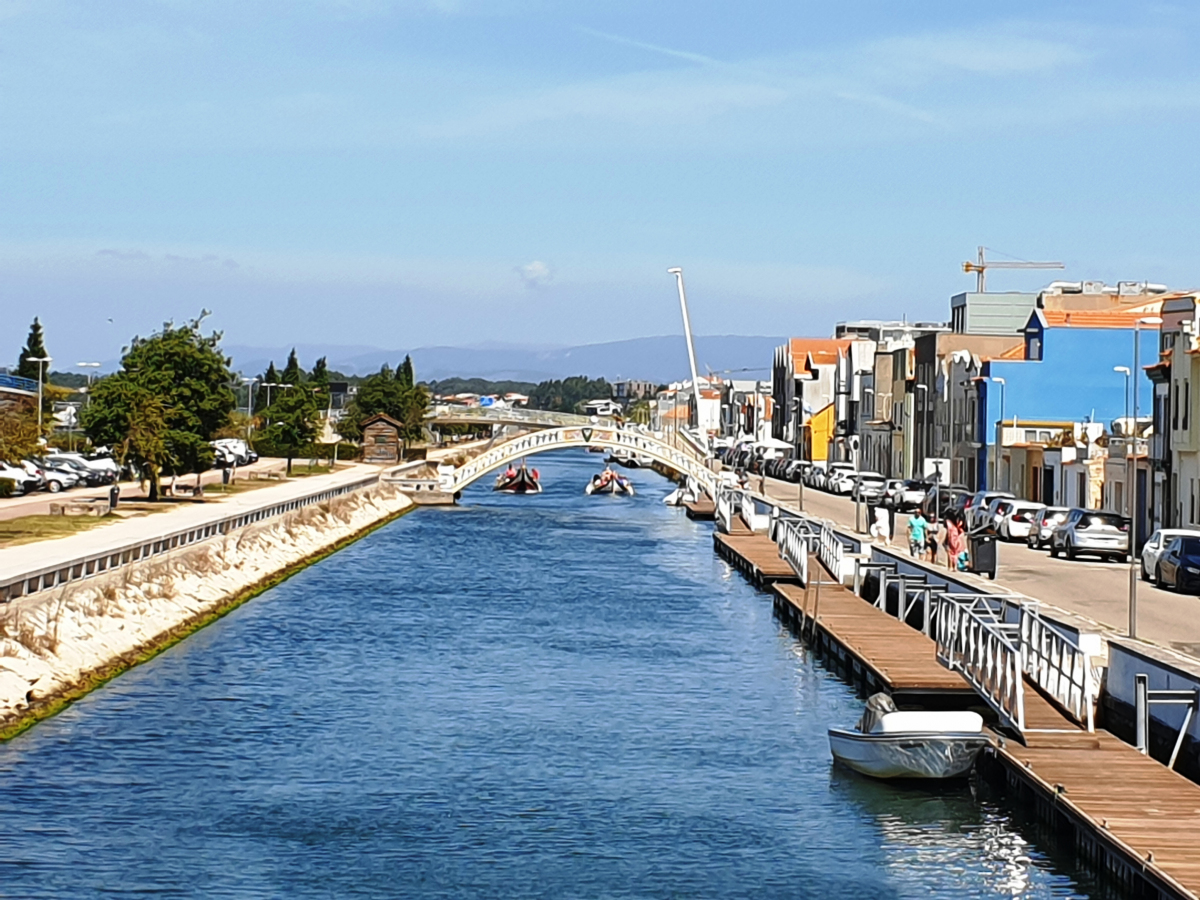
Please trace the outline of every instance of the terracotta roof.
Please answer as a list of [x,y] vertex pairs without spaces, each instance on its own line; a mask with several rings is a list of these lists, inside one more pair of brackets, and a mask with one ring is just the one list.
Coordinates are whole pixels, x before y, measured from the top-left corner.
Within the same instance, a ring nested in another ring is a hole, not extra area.
[[1022,342],[1011,347],[999,354],[990,358],[1000,360],[1024,360],[1026,357],[1026,345]]
[[[1064,310],[1044,309],[1039,311],[1048,327],[1106,328],[1128,329],[1133,327],[1137,319],[1161,313],[1163,299],[1158,299],[1151,302],[1118,310]],[[1150,329],[1158,326],[1143,326]]]
[[852,339],[846,338],[841,339],[831,338],[791,338],[789,344],[793,362],[793,370],[799,372],[805,368],[807,359],[810,355],[814,365],[829,365],[836,364],[839,352],[843,352],[852,344]]

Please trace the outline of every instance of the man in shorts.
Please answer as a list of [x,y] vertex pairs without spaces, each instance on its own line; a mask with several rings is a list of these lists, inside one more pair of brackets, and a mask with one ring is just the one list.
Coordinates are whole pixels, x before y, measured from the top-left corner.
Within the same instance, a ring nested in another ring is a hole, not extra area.
[[926,552],[926,534],[929,524],[919,509],[908,519],[908,531],[910,554],[917,559],[923,558]]

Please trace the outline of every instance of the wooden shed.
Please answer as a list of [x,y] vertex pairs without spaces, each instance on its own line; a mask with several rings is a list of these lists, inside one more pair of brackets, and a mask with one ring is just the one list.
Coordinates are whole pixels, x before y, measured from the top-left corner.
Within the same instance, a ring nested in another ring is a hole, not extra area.
[[368,463],[397,465],[401,459],[401,432],[404,427],[402,423],[383,413],[378,413],[368,418],[362,423],[363,441],[363,461]]

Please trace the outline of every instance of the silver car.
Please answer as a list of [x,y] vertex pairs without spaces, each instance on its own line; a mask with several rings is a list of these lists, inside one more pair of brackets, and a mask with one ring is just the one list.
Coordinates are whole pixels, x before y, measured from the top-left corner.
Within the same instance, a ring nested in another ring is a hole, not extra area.
[[1027,539],[1028,546],[1032,549],[1041,549],[1049,543],[1050,536],[1053,530],[1066,519],[1071,510],[1066,507],[1047,507],[1036,513],[1031,522]]
[[1061,551],[1071,560],[1081,553],[1097,555],[1102,558],[1116,561],[1125,559],[1129,550],[1129,523],[1126,518],[1116,513],[1076,508],[1071,510],[1066,519],[1053,530],[1050,537],[1050,555],[1056,558]]
[[1045,508],[1044,504],[1033,501],[1021,500],[1010,500],[1003,503],[1003,514],[998,509],[996,529],[1001,538],[1008,541],[1019,540],[1027,540],[1033,526],[1034,517]]
[[1200,537],[1200,531],[1192,529],[1157,529],[1143,547],[1140,557],[1140,567],[1142,580],[1150,581],[1157,567],[1159,561],[1174,537]]

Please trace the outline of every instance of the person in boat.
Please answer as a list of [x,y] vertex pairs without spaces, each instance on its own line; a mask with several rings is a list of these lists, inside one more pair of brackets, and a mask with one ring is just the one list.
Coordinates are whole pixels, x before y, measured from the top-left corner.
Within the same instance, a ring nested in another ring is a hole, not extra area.
[[516,477],[517,472],[511,463],[504,474],[505,479],[511,479]]
[[540,475],[538,470],[535,468],[531,470],[531,474],[534,481],[538,481],[540,479]]

